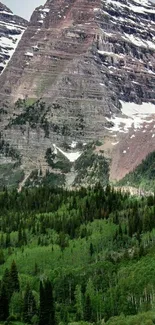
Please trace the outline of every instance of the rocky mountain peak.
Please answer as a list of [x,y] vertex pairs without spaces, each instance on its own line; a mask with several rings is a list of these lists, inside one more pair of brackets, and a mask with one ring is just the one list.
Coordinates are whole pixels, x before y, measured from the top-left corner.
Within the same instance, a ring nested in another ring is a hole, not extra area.
[[[151,151],[155,149],[154,133],[155,101],[155,7],[150,1],[131,0],[71,0],[53,0],[38,8],[34,11],[29,24],[12,58],[0,79],[1,94],[1,102],[7,104],[7,118],[3,116],[3,120],[1,125],[3,136],[11,146],[16,146],[22,157],[22,167],[27,173],[35,167],[44,171],[54,166],[47,158],[47,152],[57,156],[64,155],[68,160],[68,154],[76,153],[78,158],[84,151],[84,146],[92,141],[101,140],[94,152],[97,157],[111,158],[110,173],[111,179],[119,179],[141,162],[144,157]],[[89,166],[89,173],[95,167]],[[74,149],[72,143],[77,143]],[[81,150],[77,150],[79,143]]]
[[3,73],[2,72],[7,65],[15,50],[22,35],[25,30],[28,23],[26,20],[18,16],[14,15],[12,11],[6,6],[4,4],[0,3],[0,73]]

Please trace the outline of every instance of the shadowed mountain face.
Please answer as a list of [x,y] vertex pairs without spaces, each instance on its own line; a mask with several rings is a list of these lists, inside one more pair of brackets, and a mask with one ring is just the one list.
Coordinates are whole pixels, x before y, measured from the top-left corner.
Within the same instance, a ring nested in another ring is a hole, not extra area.
[[7,8],[4,4],[0,3],[0,73],[3,73],[2,72],[7,65],[15,50],[17,46],[20,39],[21,39],[22,35],[25,30],[28,23],[27,21],[20,17],[13,14],[12,11]]
[[[72,143],[86,143],[100,139],[102,143],[96,148],[96,153],[111,158],[110,179],[119,179],[141,162],[144,157],[151,151],[155,149],[154,132],[155,101],[155,7],[146,0],[122,0],[118,1],[110,0],[71,0],[53,0],[36,9],[32,15],[30,23],[21,40],[12,58],[0,79],[1,95],[1,102],[7,106],[7,114],[1,120],[2,137],[5,137],[11,146],[15,146],[20,153],[22,166],[27,172],[35,167],[45,170],[49,167],[45,158],[46,150],[51,147],[54,152],[55,145],[64,152],[64,142],[70,145],[69,153],[76,153],[76,145],[73,149]],[[16,104],[13,104],[20,98],[25,100]],[[41,98],[41,102],[34,102]]]

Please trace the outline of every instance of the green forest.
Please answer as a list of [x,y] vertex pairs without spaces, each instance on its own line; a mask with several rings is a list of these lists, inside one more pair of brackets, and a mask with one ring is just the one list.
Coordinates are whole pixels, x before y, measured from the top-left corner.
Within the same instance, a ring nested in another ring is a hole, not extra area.
[[6,187],[0,193],[0,323],[19,325],[27,324],[40,325],[63,325],[67,324],[74,325],[94,324],[119,325],[148,325],[155,324],[155,197],[151,195],[147,197],[136,197],[115,190],[108,185],[105,189],[98,183],[94,187],[82,188],[75,190],[69,190],[62,188],[39,187],[33,188],[25,188],[19,194],[16,190],[8,191]]

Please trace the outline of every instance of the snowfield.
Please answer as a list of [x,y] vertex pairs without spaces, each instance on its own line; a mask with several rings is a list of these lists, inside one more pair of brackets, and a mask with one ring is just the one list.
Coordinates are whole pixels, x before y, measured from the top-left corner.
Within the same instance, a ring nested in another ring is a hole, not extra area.
[[74,162],[81,156],[82,152],[71,152],[69,153],[64,151],[58,147],[54,144],[53,143],[54,149],[54,153],[57,154],[58,152],[58,151],[62,153],[70,162]]
[[120,101],[122,106],[122,115],[121,117],[117,116],[114,116],[110,118],[106,118],[107,120],[108,121],[114,123],[114,127],[110,128],[109,127],[110,132],[122,132],[127,133],[132,126],[135,129],[140,129],[143,125],[145,123],[151,123],[154,121],[153,114],[155,117],[155,106],[151,103],[142,103],[142,105],[134,104],[136,103],[126,102]]

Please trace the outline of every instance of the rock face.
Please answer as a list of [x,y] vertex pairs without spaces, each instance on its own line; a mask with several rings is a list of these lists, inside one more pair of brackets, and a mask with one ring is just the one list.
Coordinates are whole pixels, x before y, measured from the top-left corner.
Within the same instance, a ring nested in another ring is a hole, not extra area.
[[20,17],[13,14],[11,10],[7,8],[4,4],[0,3],[0,73],[2,73],[8,62],[11,58],[17,46],[20,39],[21,39],[22,35],[26,28],[28,23],[26,20]]
[[[48,0],[45,5],[36,9],[32,15],[30,23],[21,40],[12,58],[0,79],[1,95],[0,99],[7,107],[7,113],[1,120],[1,127],[4,138],[22,154],[22,166],[27,172],[35,167],[46,169],[45,152],[55,144],[60,148],[64,149],[64,142],[71,145],[73,141],[77,143],[86,143],[99,139],[104,143],[95,151],[112,159],[111,166],[111,179],[119,179],[136,166],[151,151],[155,150],[155,131],[154,127],[155,105],[155,6],[146,0],[102,0]],[[40,97],[45,104],[33,103]],[[24,100],[12,106],[20,98]],[[70,154],[73,149],[70,145]]]

